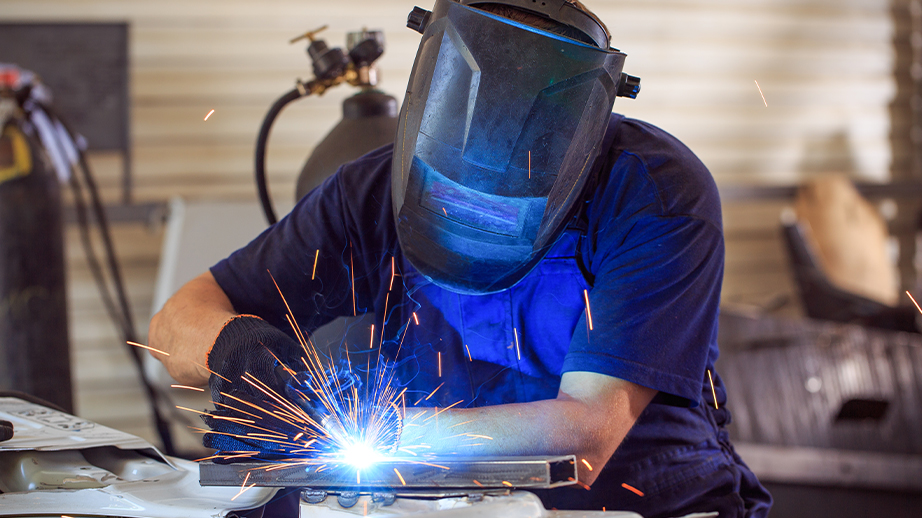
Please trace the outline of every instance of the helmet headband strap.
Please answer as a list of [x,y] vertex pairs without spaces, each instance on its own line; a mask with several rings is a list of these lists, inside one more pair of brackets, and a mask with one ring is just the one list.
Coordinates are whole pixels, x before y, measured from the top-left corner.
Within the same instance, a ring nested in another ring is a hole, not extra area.
[[484,4],[497,4],[511,7],[533,13],[576,29],[584,33],[601,49],[608,49],[610,42],[610,36],[603,26],[596,19],[567,0],[458,0],[461,4],[473,7]]

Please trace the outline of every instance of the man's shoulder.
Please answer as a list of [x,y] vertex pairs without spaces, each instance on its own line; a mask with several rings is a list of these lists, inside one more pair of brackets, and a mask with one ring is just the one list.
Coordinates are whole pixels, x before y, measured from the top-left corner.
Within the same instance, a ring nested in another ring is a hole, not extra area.
[[623,193],[634,191],[635,195],[656,200],[661,215],[684,215],[713,220],[720,224],[720,204],[718,191],[710,171],[688,146],[671,134],[655,125],[641,120],[615,115],[621,118],[618,129],[609,151],[614,159],[614,167],[602,176],[608,188],[615,187]]
[[352,161],[343,164],[337,174],[344,187],[350,190],[367,188],[373,186],[380,186],[389,181],[393,148],[393,144],[387,144],[371,151]]

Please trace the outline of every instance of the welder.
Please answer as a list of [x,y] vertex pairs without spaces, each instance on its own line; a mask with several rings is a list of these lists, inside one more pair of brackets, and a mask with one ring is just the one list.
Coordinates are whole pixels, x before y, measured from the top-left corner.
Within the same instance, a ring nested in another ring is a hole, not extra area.
[[[718,511],[721,517],[767,515],[772,499],[733,450],[724,427],[729,421],[725,389],[713,365],[717,357],[717,320],[724,254],[719,197],[710,173],[689,149],[658,127],[612,113],[614,98],[625,89],[624,54],[610,47],[609,29],[576,0],[437,0],[431,12],[416,8],[409,23],[423,34],[403,104],[395,142],[348,164],[300,201],[286,218],[179,290],[151,321],[150,346],[171,353],[162,359],[173,377],[182,383],[210,383],[216,402],[243,373],[278,383],[278,364],[298,349],[287,311],[307,333],[338,317],[374,311],[378,333],[368,347],[393,360],[408,405],[438,419],[424,426],[404,426],[398,445],[427,444],[436,453],[471,455],[576,454],[581,485],[538,492],[547,508],[630,510],[651,517]],[[211,434],[205,444],[221,449],[247,448]]]

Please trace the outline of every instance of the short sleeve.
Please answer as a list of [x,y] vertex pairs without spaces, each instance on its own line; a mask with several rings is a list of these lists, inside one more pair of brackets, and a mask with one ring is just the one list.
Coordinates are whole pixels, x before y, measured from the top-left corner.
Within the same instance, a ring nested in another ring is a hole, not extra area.
[[[720,230],[705,221],[684,216],[672,217],[645,217],[636,223],[616,255],[605,259],[596,276],[595,283],[589,295],[589,309],[576,329],[563,368],[563,372],[588,370],[614,376],[694,402],[698,400],[710,345],[715,339],[723,265],[723,242]],[[592,330],[588,324],[589,314],[592,321]]]
[[341,202],[341,189],[337,176],[332,176],[300,201],[289,214],[246,245],[212,267],[211,272],[238,312],[258,315],[280,329],[293,333],[286,317],[290,309],[302,331],[309,332],[346,311],[346,305],[351,310],[351,302],[347,300],[351,291],[348,284],[349,245]]

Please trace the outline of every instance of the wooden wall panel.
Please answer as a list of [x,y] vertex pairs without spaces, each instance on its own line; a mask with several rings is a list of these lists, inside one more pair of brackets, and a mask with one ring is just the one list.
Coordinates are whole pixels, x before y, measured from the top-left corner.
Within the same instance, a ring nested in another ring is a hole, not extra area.
[[[891,152],[889,103],[894,93],[893,23],[888,0],[587,0],[614,33],[612,44],[628,53],[626,72],[642,77],[643,90],[637,100],[618,99],[615,110],[657,124],[679,137],[710,167],[720,186],[794,183],[811,175],[840,171],[860,179],[887,180],[890,174]],[[176,194],[192,199],[255,199],[251,158],[260,121],[273,100],[293,87],[295,78],[311,78],[303,43],[288,45],[288,38],[327,23],[331,28],[321,36],[333,47],[345,44],[345,31],[367,27],[386,31],[386,52],[380,61],[381,88],[401,100],[419,37],[403,25],[414,2],[391,0],[345,0],[338,2],[215,0],[146,2],[111,0],[2,0],[0,20],[129,21],[134,193],[136,201],[163,201]],[[152,438],[126,356],[95,295],[73,232],[68,230],[70,305],[79,413]],[[783,202],[731,202],[724,207],[728,254],[723,299],[729,304],[761,308],[793,292],[777,230]],[[355,91],[341,86],[322,97],[301,100],[283,113],[273,131],[269,153],[270,190],[278,201],[292,198],[296,174],[313,146],[339,119],[341,101]],[[139,329],[146,329],[162,229],[130,224],[116,228],[116,246],[124,264]],[[120,164],[115,156],[94,156],[92,161],[105,199],[118,200]],[[781,311],[798,311],[794,303]]]

